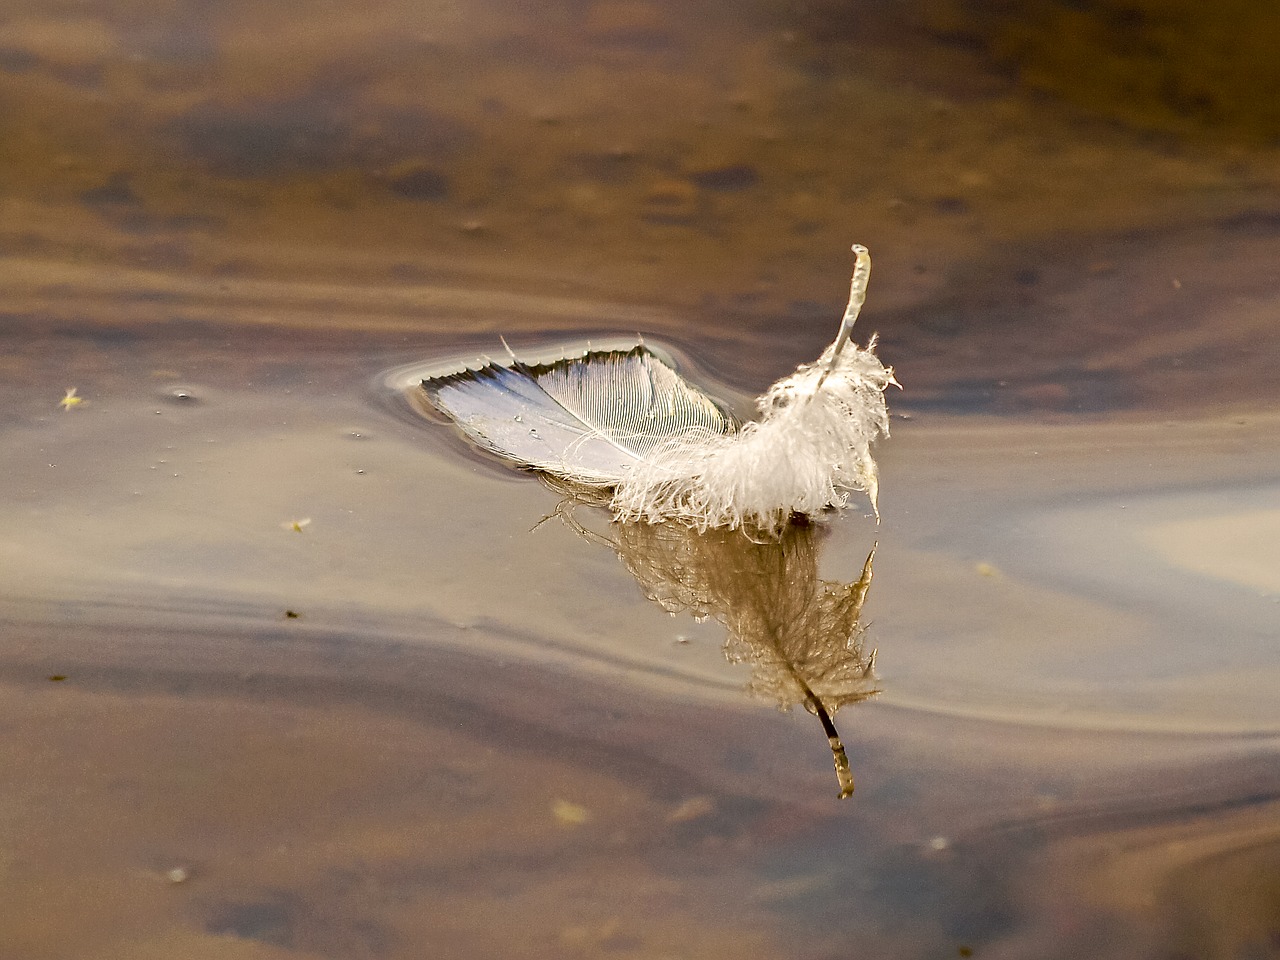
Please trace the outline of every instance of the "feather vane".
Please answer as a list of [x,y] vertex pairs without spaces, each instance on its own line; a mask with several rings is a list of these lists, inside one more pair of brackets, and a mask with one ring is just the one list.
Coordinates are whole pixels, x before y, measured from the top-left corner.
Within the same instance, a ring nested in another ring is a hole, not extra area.
[[614,486],[635,467],[655,457],[677,438],[687,443],[724,436],[736,429],[736,420],[707,395],[688,382],[642,344],[628,350],[591,351],[580,357],[530,365],[513,358],[509,365],[487,360],[481,367],[423,380],[422,386],[430,403],[455,421],[472,442],[502,458],[573,483],[595,486]]

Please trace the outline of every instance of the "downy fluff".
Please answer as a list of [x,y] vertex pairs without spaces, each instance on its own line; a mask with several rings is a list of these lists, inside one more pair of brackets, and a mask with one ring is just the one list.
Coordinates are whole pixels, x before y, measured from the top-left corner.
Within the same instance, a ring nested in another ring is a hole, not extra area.
[[794,514],[815,514],[828,507],[844,507],[851,491],[866,491],[877,514],[877,469],[869,447],[873,441],[889,433],[884,391],[897,380],[874,354],[875,336],[864,350],[849,342],[849,333],[862,304],[870,271],[870,256],[862,246],[853,247],[857,259],[848,306],[837,339],[818,359],[779,381],[756,401],[762,418],[726,435],[677,437],[634,468],[617,484],[611,505],[617,519],[658,523],[675,518],[703,530],[716,527],[741,528],[775,535]]
[[833,355],[834,345],[819,359],[774,384],[756,403],[762,417],[734,434],[675,440],[640,464],[618,483],[610,505],[618,519],[656,522],[677,518],[702,530],[717,527],[741,527],[776,533],[794,513],[812,515],[830,506],[845,507],[850,491],[866,491],[875,510],[878,490],[877,469],[869,444],[889,431],[884,389],[896,380],[875,355],[873,337],[866,350],[847,344],[838,357]]

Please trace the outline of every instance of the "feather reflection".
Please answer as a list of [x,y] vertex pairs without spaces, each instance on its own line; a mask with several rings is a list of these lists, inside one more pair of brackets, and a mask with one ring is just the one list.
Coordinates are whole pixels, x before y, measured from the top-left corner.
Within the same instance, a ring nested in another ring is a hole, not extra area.
[[778,539],[756,541],[739,530],[714,529],[702,532],[680,524],[613,523],[611,544],[648,597],[670,612],[687,612],[697,617],[714,617],[726,627],[725,657],[751,666],[750,691],[786,709],[800,704],[819,719],[830,742],[842,799],[854,792],[853,780],[845,750],[832,719],[841,707],[872,697],[877,692],[874,672],[875,650],[865,650],[861,610],[872,579],[873,547],[857,580],[847,583],[824,580],[818,576],[819,527],[803,520],[786,525]]

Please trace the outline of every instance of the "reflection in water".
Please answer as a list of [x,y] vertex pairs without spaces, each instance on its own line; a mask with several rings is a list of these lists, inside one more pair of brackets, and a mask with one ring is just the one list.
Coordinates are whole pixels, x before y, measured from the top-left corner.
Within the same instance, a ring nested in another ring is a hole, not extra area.
[[819,718],[832,750],[841,799],[853,794],[854,783],[846,752],[832,718],[841,707],[875,696],[875,650],[866,651],[860,615],[872,578],[874,545],[857,580],[847,583],[821,579],[818,574],[819,526],[798,515],[774,538],[754,539],[742,530],[713,529],[702,532],[679,523],[654,524],[625,522],[611,523],[612,538],[598,536],[580,524],[566,507],[557,512],[576,531],[590,539],[602,539],[613,547],[649,598],[671,613],[688,612],[697,619],[714,618],[726,626],[725,656],[732,662],[749,663],[752,673],[747,689],[756,696],[775,701],[783,710],[799,704]]
[[747,689],[786,708],[800,704],[819,718],[831,746],[842,799],[851,795],[855,787],[846,753],[832,719],[840,707],[875,695],[875,650],[865,653],[860,613],[872,578],[873,547],[857,580],[847,584],[818,578],[816,526],[803,520],[787,526],[778,540],[755,541],[739,530],[714,529],[702,533],[679,524],[615,523],[617,553],[648,595],[670,612],[687,610],[696,617],[713,616],[728,628],[725,653],[730,661],[750,663],[752,675]]

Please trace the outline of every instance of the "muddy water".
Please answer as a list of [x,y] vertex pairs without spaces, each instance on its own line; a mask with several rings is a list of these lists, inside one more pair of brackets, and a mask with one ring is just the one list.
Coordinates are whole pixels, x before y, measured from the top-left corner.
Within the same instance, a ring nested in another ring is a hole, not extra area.
[[[0,26],[1,305],[0,337],[0,957],[418,957],[1275,956],[1280,948],[1279,774],[1280,471],[1275,264],[1280,158],[1257,134],[1267,115],[1221,122],[1174,99],[1107,112],[1066,97],[1034,44],[1019,62],[1002,23],[948,20],[962,4],[812,7],[628,4],[411,5],[392,1],[359,11],[337,5],[12,5]],[[831,339],[855,239],[871,245],[877,263],[864,321],[905,385],[881,456],[881,524],[855,509],[814,532],[820,576],[848,584],[878,540],[864,642],[876,648],[880,695],[838,713],[858,790],[841,802],[817,719],[749,697],[750,667],[724,659],[725,628],[653,604],[614,550],[548,521],[558,495],[477,455],[388,384],[388,372],[444,356],[536,348],[640,332],[735,406]],[[1114,24],[1112,3],[1069,6]],[[1048,3],[1028,31],[1067,16]]]

